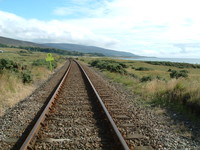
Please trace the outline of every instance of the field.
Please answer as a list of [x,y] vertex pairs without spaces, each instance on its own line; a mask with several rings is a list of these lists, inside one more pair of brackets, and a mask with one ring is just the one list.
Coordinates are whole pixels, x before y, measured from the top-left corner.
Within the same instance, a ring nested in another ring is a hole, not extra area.
[[169,63],[161,62],[156,64],[149,62],[134,61],[126,60],[122,60],[106,58],[94,58],[82,57],[78,59],[90,65],[90,66],[98,68],[103,74],[112,80],[119,83],[124,85],[124,86],[135,94],[139,96],[139,100],[145,105],[152,107],[153,106],[163,107],[172,109],[176,111],[188,114],[191,116],[200,115],[200,65],[196,65],[173,63]]
[[[14,48],[2,48],[0,49],[4,51],[4,53],[0,53],[0,106],[0,115],[3,115],[6,109],[13,106],[18,102],[26,97],[43,82],[48,78],[50,74],[54,73],[48,68],[49,64],[45,60],[47,53],[37,52],[31,52],[26,50]],[[55,60],[53,64],[54,69],[58,68],[63,65],[65,58],[66,57],[55,54],[53,54],[53,56]]]

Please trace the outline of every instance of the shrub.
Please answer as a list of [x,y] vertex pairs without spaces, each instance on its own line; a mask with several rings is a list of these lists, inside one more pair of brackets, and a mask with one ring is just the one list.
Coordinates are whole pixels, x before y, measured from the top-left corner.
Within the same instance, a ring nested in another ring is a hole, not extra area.
[[170,77],[172,78],[176,78],[177,74],[177,71],[175,70],[171,70]]
[[94,67],[100,62],[99,60],[95,60],[91,62],[90,61],[90,65]]
[[159,76],[156,76],[156,79],[159,80],[165,80],[161,77]]
[[134,78],[137,79],[138,79],[138,76],[132,73],[128,73],[129,76]]
[[172,78],[176,78],[177,79],[181,77],[183,78],[187,78],[188,76],[187,72],[182,70],[183,71],[180,71],[172,70],[170,74],[171,79]]
[[144,67],[138,67],[140,68],[136,68],[135,70],[140,71],[149,71],[151,69]]
[[189,71],[187,70],[180,70],[180,72],[185,73],[189,73]]
[[168,69],[168,72],[171,72],[172,70],[173,69]]
[[0,67],[1,73],[3,69],[5,69],[13,71],[19,71],[16,69],[19,69],[19,65],[11,60],[7,59],[0,59]]
[[102,70],[107,70],[111,72],[114,72],[122,74],[126,74],[127,72],[124,68],[128,67],[128,66],[122,63],[116,61],[110,60],[95,60],[91,62],[90,61],[90,65],[94,67],[96,67]]
[[[34,60],[32,64],[34,66],[47,66],[45,67],[49,68],[49,62],[48,62],[44,59],[36,59],[38,60]],[[56,68],[57,66],[57,65],[56,61],[52,61],[51,64],[52,64],[52,68]]]
[[25,71],[27,72],[23,72],[22,75],[22,79],[23,83],[30,83],[32,80],[32,75],[30,71]]
[[135,69],[136,68],[132,66],[131,69]]
[[158,62],[154,61],[156,62],[152,61],[146,61],[146,63],[154,65],[158,65],[169,66],[173,66],[179,68],[200,68],[200,65],[199,64],[195,64],[183,63],[169,62]]
[[47,66],[48,64],[48,62],[44,59],[36,59],[38,60],[34,60],[32,64],[34,66]]
[[123,63],[119,63],[119,65],[120,65],[124,68],[128,68],[128,65],[127,65]]
[[152,81],[153,79],[153,77],[151,76],[144,76],[139,80],[142,82]]

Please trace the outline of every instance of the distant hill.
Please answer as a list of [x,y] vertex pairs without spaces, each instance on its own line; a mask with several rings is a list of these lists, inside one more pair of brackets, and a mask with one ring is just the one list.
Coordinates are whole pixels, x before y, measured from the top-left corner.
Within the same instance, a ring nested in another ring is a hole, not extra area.
[[0,43],[3,44],[11,46],[22,46],[27,47],[25,46],[30,47],[28,46],[33,47],[45,47],[42,45],[31,42],[24,41],[20,40],[13,39],[0,36]]
[[125,52],[113,50],[103,48],[92,46],[87,46],[75,44],[59,43],[52,43],[38,44],[36,43],[19,40],[8,38],[0,36],[0,44],[3,44],[11,46],[15,46],[30,47],[50,48],[61,49],[61,50],[74,51],[84,53],[91,53],[102,54],[106,56],[121,57],[142,57],[128,52]]
[[107,49],[93,46],[87,46],[75,44],[58,43],[45,43],[47,44],[42,44],[48,47],[56,48],[61,49],[67,50],[76,51],[84,53],[100,53],[105,55],[105,56],[122,57],[140,57],[140,56],[127,52],[118,51],[114,50]]

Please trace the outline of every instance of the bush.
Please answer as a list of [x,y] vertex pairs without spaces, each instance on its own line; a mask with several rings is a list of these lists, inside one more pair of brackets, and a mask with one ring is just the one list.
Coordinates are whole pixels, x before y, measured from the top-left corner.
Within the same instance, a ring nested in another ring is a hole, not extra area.
[[120,65],[124,68],[128,68],[128,65],[127,65],[123,63],[119,63],[119,65]]
[[144,67],[138,67],[140,68],[136,68],[135,70],[140,71],[149,71],[151,69]]
[[[47,66],[45,67],[49,68],[49,62],[48,62],[44,59],[36,59],[38,60],[34,60],[32,64],[34,66]],[[56,61],[52,61],[51,64],[52,64],[52,68],[56,68],[57,66],[57,65]]]
[[34,60],[32,64],[34,66],[47,66],[48,64],[48,62],[44,59],[36,59],[38,60]]
[[0,59],[0,67],[1,73],[3,69],[11,70],[12,71],[16,71],[17,72],[19,68],[19,65],[11,60],[7,59]]
[[134,78],[137,79],[138,79],[138,76],[132,73],[128,73],[129,76]]
[[32,75],[30,71],[25,71],[27,72],[23,72],[22,75],[22,79],[23,83],[30,83],[32,80]]
[[175,70],[171,70],[170,77],[172,78],[176,78],[177,74],[177,71]]
[[162,78],[163,77],[157,76],[156,75],[156,79],[159,80],[166,80]]
[[199,64],[195,64],[183,63],[169,62],[158,62],[154,61],[156,62],[152,61],[146,61],[146,63],[154,65],[160,65],[167,66],[171,66],[179,68],[200,68],[200,65]]
[[144,76],[139,80],[142,82],[152,81],[153,79],[153,77],[151,76]]
[[120,62],[115,61],[111,60],[95,60],[91,62],[90,61],[90,65],[94,67],[96,67],[102,70],[107,70],[111,72],[114,72],[122,74],[126,74],[128,72],[123,68],[127,68],[128,66]]
[[173,69],[168,69],[168,72],[171,72],[172,70]]
[[132,66],[131,69],[135,69],[136,68]]
[[172,78],[176,78],[177,79],[181,77],[183,78],[187,78],[188,76],[187,72],[182,70],[183,71],[180,71],[172,70],[170,74],[171,79]]
[[189,73],[189,71],[187,70],[180,70],[180,72],[185,73]]
[[177,78],[184,77],[182,78],[187,78],[188,76],[188,74],[184,72],[179,72]]

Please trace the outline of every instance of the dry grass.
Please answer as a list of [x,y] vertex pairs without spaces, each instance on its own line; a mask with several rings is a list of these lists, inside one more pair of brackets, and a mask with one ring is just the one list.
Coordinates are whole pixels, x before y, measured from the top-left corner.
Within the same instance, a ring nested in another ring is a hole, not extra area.
[[18,102],[26,97],[31,94],[31,92],[36,88],[32,85],[24,85],[21,81],[20,79],[19,79],[14,75],[7,73],[3,73],[5,74],[0,74],[0,96],[0,116],[2,116],[7,108],[14,106]]
[[[11,107],[12,107],[21,100],[25,98],[31,94],[38,86],[46,80],[48,79],[48,77],[54,72],[52,72],[48,69],[46,67],[38,66],[36,68],[36,66],[32,68],[31,72],[33,75],[33,84],[23,84],[21,79],[15,74],[8,71],[4,71],[1,75],[0,73],[0,116],[2,116],[5,112],[5,110]],[[58,64],[57,68],[59,69],[59,68],[63,66],[65,62]]]
[[173,90],[180,81],[181,80],[173,79],[172,80],[166,81],[158,80],[154,80],[146,83],[145,86],[145,91],[149,93],[150,94],[155,94],[155,93],[169,90]]
[[[21,100],[23,99],[32,93],[34,89],[44,81],[48,79],[49,75],[53,73],[45,67],[43,66],[32,66],[32,62],[35,60],[40,59],[45,59],[47,55],[47,53],[37,52],[29,53],[21,55],[19,52],[22,51],[26,51],[26,50],[15,48],[0,48],[5,52],[0,54],[0,59],[3,59],[1,58],[12,60],[22,65],[26,65],[28,69],[29,70],[30,70],[33,77],[33,82],[29,84],[24,84],[23,85],[22,80],[19,76],[21,75],[18,73],[13,72],[4,70],[0,75],[0,116],[2,116],[7,108],[12,107]],[[53,53],[53,57],[58,60],[59,60],[57,69],[58,68],[62,66],[65,60],[63,57]]]
[[34,84],[38,85],[36,84],[41,83],[41,81],[46,80],[52,72],[48,69],[46,67],[38,66],[37,67],[33,67],[32,72],[33,76],[34,74],[33,78]]

